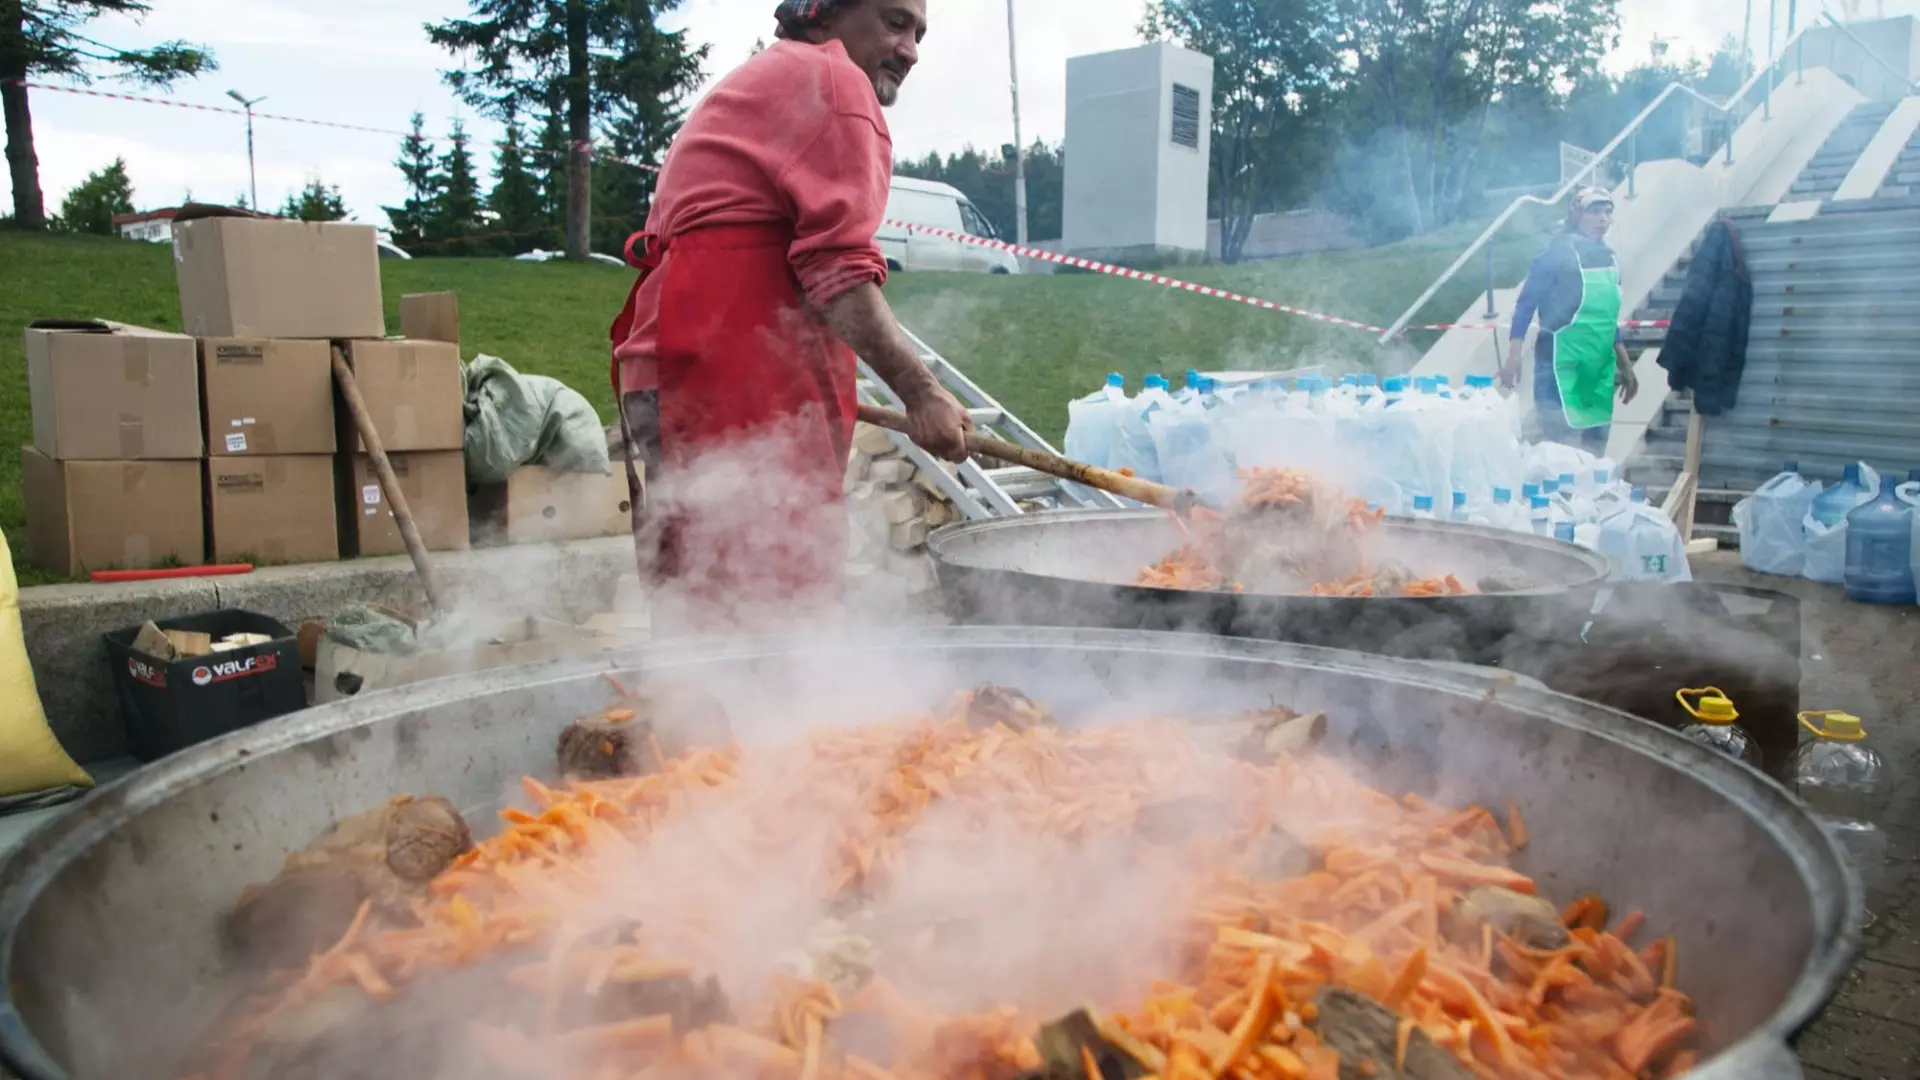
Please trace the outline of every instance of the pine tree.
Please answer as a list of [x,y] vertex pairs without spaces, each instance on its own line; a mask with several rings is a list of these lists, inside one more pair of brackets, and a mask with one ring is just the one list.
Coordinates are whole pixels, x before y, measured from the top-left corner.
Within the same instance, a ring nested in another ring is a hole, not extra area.
[[449,137],[450,149],[437,162],[441,187],[429,218],[428,240],[439,243],[436,254],[455,255],[473,254],[477,250],[475,242],[467,239],[482,230],[482,197],[469,146],[469,138],[460,122],[455,120]]
[[706,47],[693,48],[683,32],[661,32],[655,19],[679,7],[683,0],[554,0],[536,5],[522,0],[469,0],[473,17],[428,25],[428,38],[470,64],[445,74],[449,85],[468,103],[498,117],[511,108],[539,102],[564,115],[566,252],[570,258],[583,259],[591,252],[593,184],[592,149],[597,124],[628,119],[640,124],[645,136],[632,141],[637,148],[653,138],[660,122],[648,110],[655,104],[672,113],[698,82]]
[[[0,112],[4,113],[7,160],[13,194],[13,227],[37,231],[47,226],[30,110],[30,80],[51,76],[85,83],[99,73],[152,86],[167,87],[179,78],[197,75],[217,67],[211,52],[178,39],[140,50],[104,44],[82,32],[94,18],[117,15],[135,22],[151,8],[144,0],[0,0]],[[124,37],[125,28],[115,28],[109,36]]]
[[607,94],[601,127],[614,156],[626,164],[610,163],[597,171],[596,204],[602,208],[597,222],[606,241],[618,244],[644,227],[660,164],[684,120],[690,91],[697,84],[707,47],[690,48],[682,33],[662,31],[645,4],[638,4],[622,13],[609,13],[603,32],[613,47],[595,58],[594,85]]
[[133,193],[124,160],[117,157],[112,163],[92,173],[68,193],[63,201],[56,223],[62,231],[110,236],[115,234],[113,216],[134,212]]
[[309,180],[299,192],[289,194],[279,216],[300,221],[317,222],[339,221],[347,217],[347,210],[338,185],[327,186],[318,177]]
[[506,234],[489,246],[506,255],[531,249],[544,231],[549,220],[535,173],[529,170],[522,142],[522,132],[517,117],[510,117],[506,123],[504,136],[496,145],[493,189],[488,197],[488,207],[495,216],[495,228]]
[[442,185],[434,152],[434,144],[426,138],[423,115],[416,111],[412,117],[411,132],[402,140],[400,157],[394,163],[401,171],[407,186],[407,196],[401,207],[382,207],[390,219],[394,243],[404,250],[424,244]]

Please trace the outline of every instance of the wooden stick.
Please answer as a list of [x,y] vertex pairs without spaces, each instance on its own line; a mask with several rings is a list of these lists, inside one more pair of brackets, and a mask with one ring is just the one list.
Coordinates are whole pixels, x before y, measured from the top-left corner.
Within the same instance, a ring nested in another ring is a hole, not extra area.
[[[1192,492],[1084,464],[1042,451],[1026,448],[991,437],[970,432],[965,439],[971,453],[1004,461],[1150,505],[1183,512],[1195,505],[1196,500]],[[861,403],[857,410],[858,420],[904,434],[908,433],[908,418],[901,412]]]
[[335,348],[332,353],[332,366],[345,403],[386,497],[408,553],[431,606],[436,612],[445,613],[449,609],[406,500],[356,382],[341,350]]

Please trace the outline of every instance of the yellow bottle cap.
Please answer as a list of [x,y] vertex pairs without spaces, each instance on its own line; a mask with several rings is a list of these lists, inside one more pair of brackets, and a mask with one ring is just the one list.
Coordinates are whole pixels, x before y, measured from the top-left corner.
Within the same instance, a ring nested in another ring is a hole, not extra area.
[[[1812,711],[1799,714],[1800,721],[1807,729],[1819,738],[1841,741],[1860,741],[1866,737],[1860,717],[1838,711]],[[1815,727],[1814,720],[1821,721],[1820,726]]]
[[[1740,716],[1731,700],[1719,688],[1710,687],[1698,689],[1683,689],[1676,692],[1676,698],[1683,709],[1697,720],[1708,724],[1726,725],[1735,723]],[[1689,697],[1699,698],[1697,704],[1689,701]]]

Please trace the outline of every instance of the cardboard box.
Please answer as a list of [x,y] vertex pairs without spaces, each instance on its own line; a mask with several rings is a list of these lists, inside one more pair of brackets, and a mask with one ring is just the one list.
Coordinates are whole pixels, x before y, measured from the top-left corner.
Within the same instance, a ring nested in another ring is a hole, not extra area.
[[408,339],[445,342],[457,345],[460,341],[457,294],[449,291],[432,293],[403,294],[399,302],[402,336]]
[[336,521],[335,470],[331,456],[276,456],[268,457],[210,457],[207,471],[209,542],[215,562],[250,561],[285,564],[333,561],[339,558],[339,536]]
[[632,530],[630,493],[623,465],[610,474],[563,472],[539,466],[527,466],[513,472],[506,484],[475,487],[468,497],[476,543],[531,544],[624,535]]
[[277,455],[331,455],[336,448],[331,345],[321,340],[208,338],[199,341],[204,412],[207,427],[206,450],[209,457]]
[[[464,440],[464,389],[457,346],[448,343],[394,340],[343,342],[336,346],[342,351],[386,452],[461,450]],[[343,404],[337,409],[340,451],[361,454],[365,449],[349,412]]]
[[[430,550],[466,550],[470,545],[464,461],[460,451],[390,454],[389,459],[425,546]],[[344,554],[363,556],[403,554],[406,549],[369,456],[354,455],[341,458],[347,472],[340,489],[341,550]]]
[[376,232],[373,226],[339,223],[317,223],[238,217],[209,217],[174,223],[173,240],[183,328],[196,337],[331,338],[377,338],[385,335]]
[[423,649],[403,656],[364,652],[323,636],[317,645],[314,687],[315,705],[429,679],[593,654],[634,644],[632,633],[608,634],[529,617],[503,620],[478,632],[482,639],[469,646],[445,650]]
[[203,456],[197,369],[193,339],[189,337],[114,323],[69,323],[67,328],[28,328],[24,334],[35,449],[48,458],[71,461],[187,460]]
[[44,569],[73,576],[102,569],[147,569],[167,564],[200,565],[206,562],[200,461],[57,461],[29,447],[22,452],[22,493],[26,513],[29,559]]

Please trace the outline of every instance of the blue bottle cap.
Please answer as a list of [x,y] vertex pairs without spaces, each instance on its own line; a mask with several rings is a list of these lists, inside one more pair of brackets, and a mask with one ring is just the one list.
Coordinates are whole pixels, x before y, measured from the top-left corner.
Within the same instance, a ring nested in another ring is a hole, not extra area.
[[1541,484],[1534,482],[1528,482],[1523,485],[1522,492],[1523,498],[1530,500],[1540,495],[1542,490]]
[[1799,473],[1799,462],[1796,460],[1788,460],[1784,462],[1783,471],[1790,473]]
[[1511,489],[1496,486],[1493,490],[1493,496],[1496,503],[1504,505],[1511,503],[1513,496]]
[[1413,504],[1415,510],[1424,510],[1431,511],[1433,508],[1433,500],[1432,496],[1424,495],[1419,495],[1414,498]]
[[1535,510],[1546,510],[1550,505],[1550,500],[1545,496],[1534,496],[1531,501],[1532,508]]
[[1647,501],[1647,494],[1645,488],[1636,486],[1631,489],[1630,497],[1633,502],[1639,503],[1643,503]]
[[1118,373],[1110,373],[1106,379],[1106,385],[1112,387],[1124,388],[1125,382],[1124,376]]
[[1575,538],[1575,528],[1573,524],[1563,522],[1555,525],[1555,538],[1564,542],[1573,542]]
[[1563,488],[1573,486],[1577,480],[1574,473],[1562,473],[1558,479],[1559,486]]
[[1547,479],[1542,482],[1540,489],[1542,494],[1550,496],[1558,492],[1561,483],[1556,479]]
[[1184,378],[1186,386],[1192,386],[1199,381],[1201,377],[1199,372],[1195,369],[1187,369],[1184,374]]
[[1148,374],[1144,381],[1144,385],[1150,389],[1167,389],[1170,385],[1166,379],[1161,374]]
[[1456,490],[1452,494],[1452,505],[1457,508],[1465,505],[1467,501],[1467,496],[1464,491]]
[[1862,479],[1860,467],[1858,463],[1853,463],[1846,465],[1843,474],[1843,482],[1857,485],[1860,484]]

